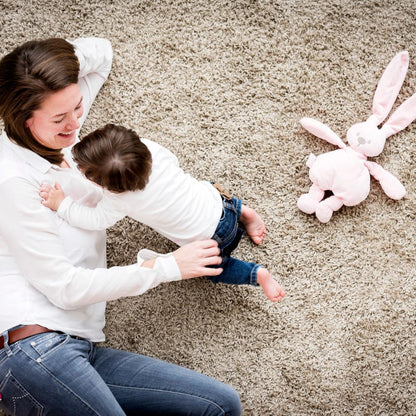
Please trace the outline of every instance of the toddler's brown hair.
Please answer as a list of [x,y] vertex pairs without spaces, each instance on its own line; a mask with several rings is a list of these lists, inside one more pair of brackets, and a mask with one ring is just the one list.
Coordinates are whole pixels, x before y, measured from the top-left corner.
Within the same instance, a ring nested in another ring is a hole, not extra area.
[[72,148],[74,159],[81,171],[88,179],[112,192],[119,193],[129,191],[141,190],[145,188],[150,176],[152,165],[152,158],[149,150],[134,130],[121,126],[113,124],[108,124],[103,127],[91,132]]

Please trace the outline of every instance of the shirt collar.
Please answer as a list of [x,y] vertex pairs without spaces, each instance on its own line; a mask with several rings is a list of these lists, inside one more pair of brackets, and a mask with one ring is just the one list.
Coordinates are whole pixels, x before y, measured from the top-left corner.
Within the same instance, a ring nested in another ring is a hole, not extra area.
[[1,138],[3,144],[14,152],[20,160],[24,161],[24,163],[29,164],[41,173],[44,174],[51,168],[58,168],[36,153],[13,142],[8,138],[7,134],[3,131]]

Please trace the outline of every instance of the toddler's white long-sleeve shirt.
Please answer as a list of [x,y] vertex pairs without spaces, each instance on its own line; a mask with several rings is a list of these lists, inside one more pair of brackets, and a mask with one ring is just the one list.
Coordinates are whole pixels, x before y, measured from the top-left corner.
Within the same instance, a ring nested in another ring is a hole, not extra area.
[[207,181],[200,181],[183,171],[180,167],[176,156],[163,146],[149,140],[143,139],[143,143],[147,146],[152,155],[152,171],[147,184],[144,190],[131,192],[115,193],[104,191],[104,198],[93,207],[75,201],[68,195],[58,208],[58,215],[71,225],[90,230],[102,230],[114,224],[124,216],[128,216],[149,226],[179,245],[183,245],[193,241],[212,238],[222,214],[222,202],[219,192]]

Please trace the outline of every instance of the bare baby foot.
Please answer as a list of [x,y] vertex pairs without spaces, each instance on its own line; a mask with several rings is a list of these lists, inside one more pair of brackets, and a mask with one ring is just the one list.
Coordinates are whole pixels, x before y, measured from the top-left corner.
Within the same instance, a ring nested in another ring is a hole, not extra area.
[[284,291],[280,285],[272,276],[266,268],[260,267],[257,272],[257,282],[262,288],[265,294],[270,301],[274,302],[281,301],[285,295]]
[[255,210],[244,205],[242,205],[240,220],[243,224],[248,234],[254,243],[259,244],[264,240],[266,233],[266,228],[265,224],[259,215]]

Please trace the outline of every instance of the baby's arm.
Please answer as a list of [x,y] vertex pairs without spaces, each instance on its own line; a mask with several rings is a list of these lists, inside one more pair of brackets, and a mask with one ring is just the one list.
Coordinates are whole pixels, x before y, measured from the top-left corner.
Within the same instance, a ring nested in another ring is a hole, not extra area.
[[119,195],[115,198],[108,193],[104,192],[103,197],[94,207],[88,206],[73,200],[70,196],[66,196],[60,185],[57,182],[54,187],[47,184],[43,184],[39,193],[42,199],[42,204],[47,207],[57,212],[58,216],[73,226],[87,230],[103,230],[113,225],[126,215],[123,203],[119,201]]
[[57,211],[60,205],[65,198],[64,192],[59,184],[56,182],[54,188],[47,184],[42,185],[39,193],[42,199],[42,204],[47,207],[55,211]]

